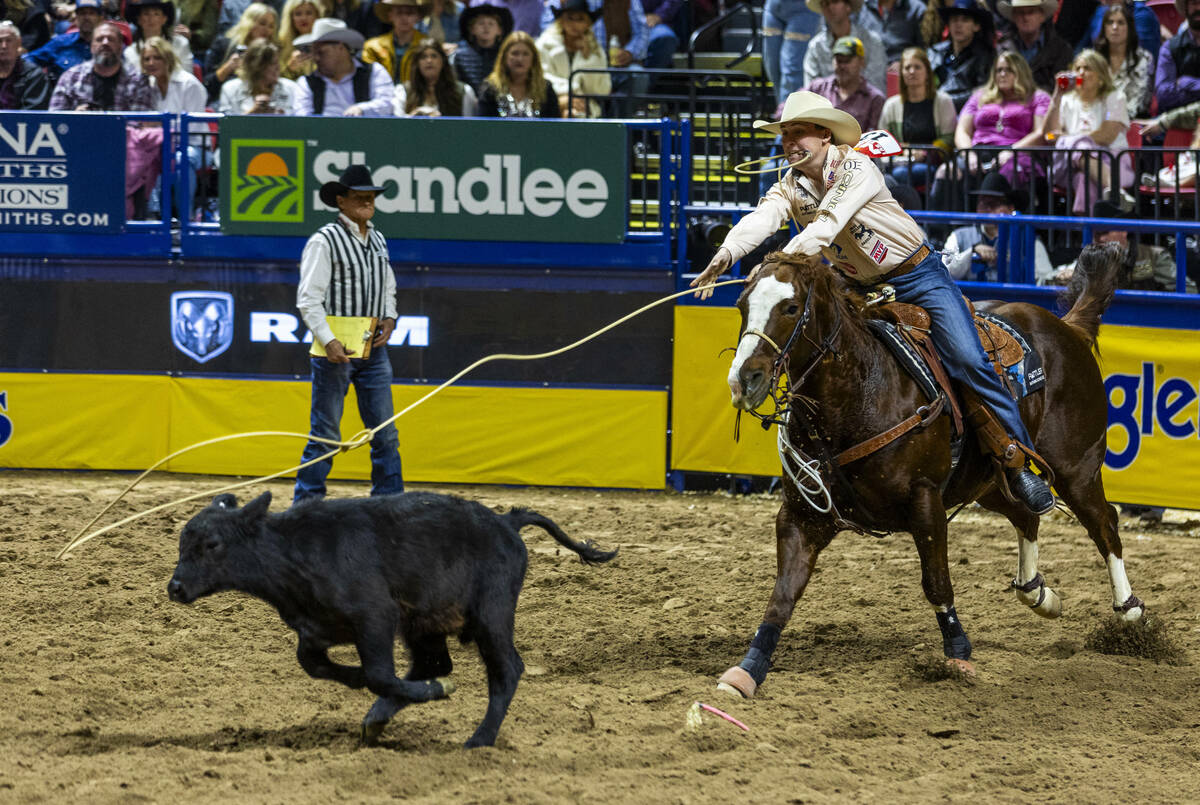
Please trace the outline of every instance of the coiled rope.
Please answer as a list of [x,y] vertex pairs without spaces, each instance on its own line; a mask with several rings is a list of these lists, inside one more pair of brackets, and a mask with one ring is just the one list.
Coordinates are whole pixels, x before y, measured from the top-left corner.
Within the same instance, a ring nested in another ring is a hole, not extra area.
[[[350,439],[342,441],[312,436],[308,434],[282,431],[257,431],[232,434],[195,443],[161,459],[138,476],[112,501],[103,508],[56,556],[60,559],[68,557],[70,552],[92,539],[137,519],[180,504],[246,487],[283,476],[325,460],[338,453],[356,449],[370,442],[375,433],[422,404],[480,366],[496,360],[512,360],[525,361],[546,359],[573,350],[649,310],[680,297],[721,286],[744,283],[746,279],[735,279],[710,284],[672,294],[651,302],[568,345],[548,352],[527,355],[498,353],[486,356],[474,362],[374,428],[363,430]],[[238,439],[277,436],[305,439],[323,443],[333,447],[329,452],[296,466],[267,475],[225,486],[215,490],[195,493],[131,515],[119,521],[84,535],[97,522],[153,471],[172,459],[199,448]]]

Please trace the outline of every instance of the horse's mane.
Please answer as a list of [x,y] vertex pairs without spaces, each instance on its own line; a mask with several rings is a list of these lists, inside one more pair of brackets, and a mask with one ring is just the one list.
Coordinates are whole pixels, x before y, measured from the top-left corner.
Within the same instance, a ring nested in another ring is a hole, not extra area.
[[876,318],[876,308],[865,307],[865,297],[861,292],[853,288],[840,272],[822,263],[820,256],[805,256],[776,251],[766,255],[763,260],[763,268],[774,263],[774,276],[780,281],[789,282],[798,277],[801,286],[824,289],[826,297],[851,321],[859,324],[867,318]]

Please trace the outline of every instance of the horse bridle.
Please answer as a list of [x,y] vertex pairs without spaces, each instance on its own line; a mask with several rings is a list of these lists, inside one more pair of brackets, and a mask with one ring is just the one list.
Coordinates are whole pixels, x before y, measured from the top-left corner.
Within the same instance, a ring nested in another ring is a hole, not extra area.
[[[761,338],[776,351],[768,393],[776,409],[769,415],[750,410],[751,415],[758,419],[765,430],[776,424],[779,428],[780,452],[784,470],[791,478],[798,491],[817,511],[830,512],[836,526],[879,538],[887,534],[843,517],[823,479],[822,466],[832,477],[835,485],[850,491],[849,483],[815,422],[802,407],[793,407],[793,401],[799,399],[815,410],[816,402],[800,395],[798,391],[808,376],[827,355],[839,355],[834,345],[844,321],[840,305],[834,304],[835,320],[829,332],[817,342],[805,332],[812,313],[813,288],[810,284],[803,311],[782,348],[763,332],[749,329],[743,332],[742,337],[749,334]],[[792,412],[796,414],[800,425],[806,429],[809,440],[822,451],[821,459],[810,458],[791,442],[786,434]],[[789,370],[790,352],[798,336],[802,337],[815,348],[801,371],[795,375]],[[802,473],[819,482],[808,489],[798,475],[790,472],[783,454],[786,449]],[[789,385],[785,391],[779,391],[779,378],[786,371]],[[825,497],[826,504],[823,508],[813,499],[818,491]],[[735,425],[735,439],[740,421],[740,411]]]
[[[759,419],[765,430],[773,424],[781,424],[781,417],[790,409],[791,389],[800,387],[811,372],[829,354],[838,355],[834,343],[842,327],[843,319],[840,308],[835,304],[835,322],[830,331],[818,343],[804,331],[812,317],[813,303],[813,286],[809,285],[802,314],[797,320],[788,338],[781,347],[763,331],[746,329],[741,336],[753,335],[761,339],[776,351],[768,391],[775,405],[775,411],[770,414],[761,414],[754,410],[749,413]],[[815,348],[801,372],[795,376],[789,370],[790,352],[797,339],[801,336]],[[779,389],[779,378],[786,373],[789,379],[788,389],[781,393]]]

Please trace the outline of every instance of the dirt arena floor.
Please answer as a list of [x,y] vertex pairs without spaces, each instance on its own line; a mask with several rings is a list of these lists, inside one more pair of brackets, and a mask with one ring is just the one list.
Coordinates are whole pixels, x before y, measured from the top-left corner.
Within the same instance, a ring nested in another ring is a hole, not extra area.
[[[517,644],[528,668],[494,749],[461,749],[483,714],[487,689],[474,648],[451,645],[458,691],[448,700],[407,708],[372,749],[359,746],[357,727],[373,696],[305,676],[294,660],[295,638],[267,605],[239,594],[221,594],[187,607],[168,602],[164,589],[175,562],[179,529],[199,503],[153,515],[84,546],[68,561],[55,560],[55,552],[132,478],[106,473],[2,472],[0,491],[0,802],[427,802],[821,803],[826,802],[1196,802],[1200,796],[1200,582],[1200,514],[1173,511],[1153,530],[1123,520],[1127,567],[1135,590],[1164,621],[1188,657],[1182,666],[1100,654],[1084,648],[1086,634],[1104,622],[1111,601],[1104,565],[1082,528],[1057,512],[1044,520],[1041,569],[1065,601],[1062,619],[1041,621],[1005,590],[1016,564],[1016,538],[1007,523],[973,508],[951,525],[951,557],[959,611],[975,646],[976,682],[926,681],[913,671],[914,660],[940,654],[939,631],[920,590],[917,557],[906,534],[880,540],[843,533],[826,552],[777,653],[775,669],[754,701],[737,701],[715,690],[715,678],[743,655],[773,583],[775,497],[458,486],[448,491],[497,507],[530,506],[556,519],[572,535],[622,549],[610,566],[587,568],[536,528],[524,531],[532,558],[517,618]],[[118,507],[122,515],[190,492],[216,488],[223,479],[158,475]],[[685,727],[685,712],[696,699],[724,709],[749,725],[749,733],[708,715],[697,730]],[[334,495],[365,495],[364,485],[341,484]],[[289,497],[289,485],[275,483],[276,509]]]

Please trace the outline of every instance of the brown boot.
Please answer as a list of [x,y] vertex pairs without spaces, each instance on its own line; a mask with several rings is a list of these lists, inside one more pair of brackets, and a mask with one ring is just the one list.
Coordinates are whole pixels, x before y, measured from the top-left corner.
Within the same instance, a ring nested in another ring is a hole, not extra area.
[[970,399],[974,395],[963,395],[968,397],[967,420],[975,430],[983,450],[999,463],[1004,475],[1001,489],[1012,499],[1022,504],[1035,514],[1046,514],[1054,508],[1055,500],[1048,483],[1029,469],[1028,458],[1036,455],[1032,449],[1024,447],[1008,434],[994,414],[976,398]]

